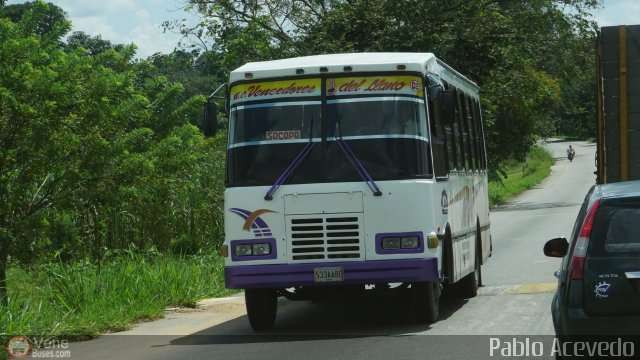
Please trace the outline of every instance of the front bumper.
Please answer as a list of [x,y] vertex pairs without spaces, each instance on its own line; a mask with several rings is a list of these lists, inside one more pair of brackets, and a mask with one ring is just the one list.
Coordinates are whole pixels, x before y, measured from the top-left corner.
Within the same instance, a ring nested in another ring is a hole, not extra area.
[[[294,264],[225,266],[225,283],[227,288],[234,289],[259,288],[285,288],[303,286],[342,285],[354,285],[384,283],[417,282],[430,281],[439,278],[437,259],[433,258],[423,259],[389,260],[346,262],[314,263]],[[342,267],[344,272],[344,280],[340,282],[328,282],[318,283],[314,282],[314,269],[321,267]]]

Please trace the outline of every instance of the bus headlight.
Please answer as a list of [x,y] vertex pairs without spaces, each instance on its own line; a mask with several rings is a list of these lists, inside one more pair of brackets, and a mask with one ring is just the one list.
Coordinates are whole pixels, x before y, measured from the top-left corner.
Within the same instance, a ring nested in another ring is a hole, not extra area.
[[271,244],[267,243],[257,243],[253,244],[238,244],[234,246],[234,252],[235,256],[256,256],[267,255],[271,254]]
[[400,238],[396,237],[392,237],[388,238],[383,238],[382,241],[382,248],[385,250],[389,250],[400,249],[401,242]]
[[271,248],[269,243],[260,243],[256,244],[253,244],[252,247],[253,255],[267,255],[271,253]]
[[424,242],[423,233],[418,231],[413,232],[380,233],[375,235],[375,239],[376,253],[381,255],[394,254],[414,254],[423,253],[425,245]]
[[253,255],[252,246],[251,244],[239,244],[234,247],[234,254],[237,256],[249,256]]
[[411,236],[407,237],[402,237],[401,240],[401,248],[406,249],[413,249],[418,248],[419,244],[419,240],[417,236]]

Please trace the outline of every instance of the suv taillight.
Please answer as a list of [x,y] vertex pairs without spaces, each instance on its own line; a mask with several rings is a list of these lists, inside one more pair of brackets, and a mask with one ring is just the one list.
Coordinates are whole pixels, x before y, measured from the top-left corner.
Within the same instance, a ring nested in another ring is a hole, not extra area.
[[570,280],[582,280],[583,276],[584,264],[590,237],[592,230],[596,212],[600,201],[599,199],[593,203],[586,216],[580,229],[579,235],[570,260]]

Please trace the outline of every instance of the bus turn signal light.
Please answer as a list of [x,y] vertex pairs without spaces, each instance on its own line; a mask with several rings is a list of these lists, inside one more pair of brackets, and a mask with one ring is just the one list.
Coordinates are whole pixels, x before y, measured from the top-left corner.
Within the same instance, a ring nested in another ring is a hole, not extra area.
[[433,232],[429,234],[427,238],[427,244],[428,248],[437,248],[439,245],[439,240],[438,236],[434,233]]

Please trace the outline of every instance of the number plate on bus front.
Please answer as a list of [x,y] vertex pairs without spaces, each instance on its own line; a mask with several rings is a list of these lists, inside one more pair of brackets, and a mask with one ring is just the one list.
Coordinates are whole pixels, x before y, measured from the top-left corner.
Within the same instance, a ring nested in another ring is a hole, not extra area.
[[324,267],[320,268],[314,268],[314,282],[336,282],[343,281],[344,277],[343,268],[341,267]]

